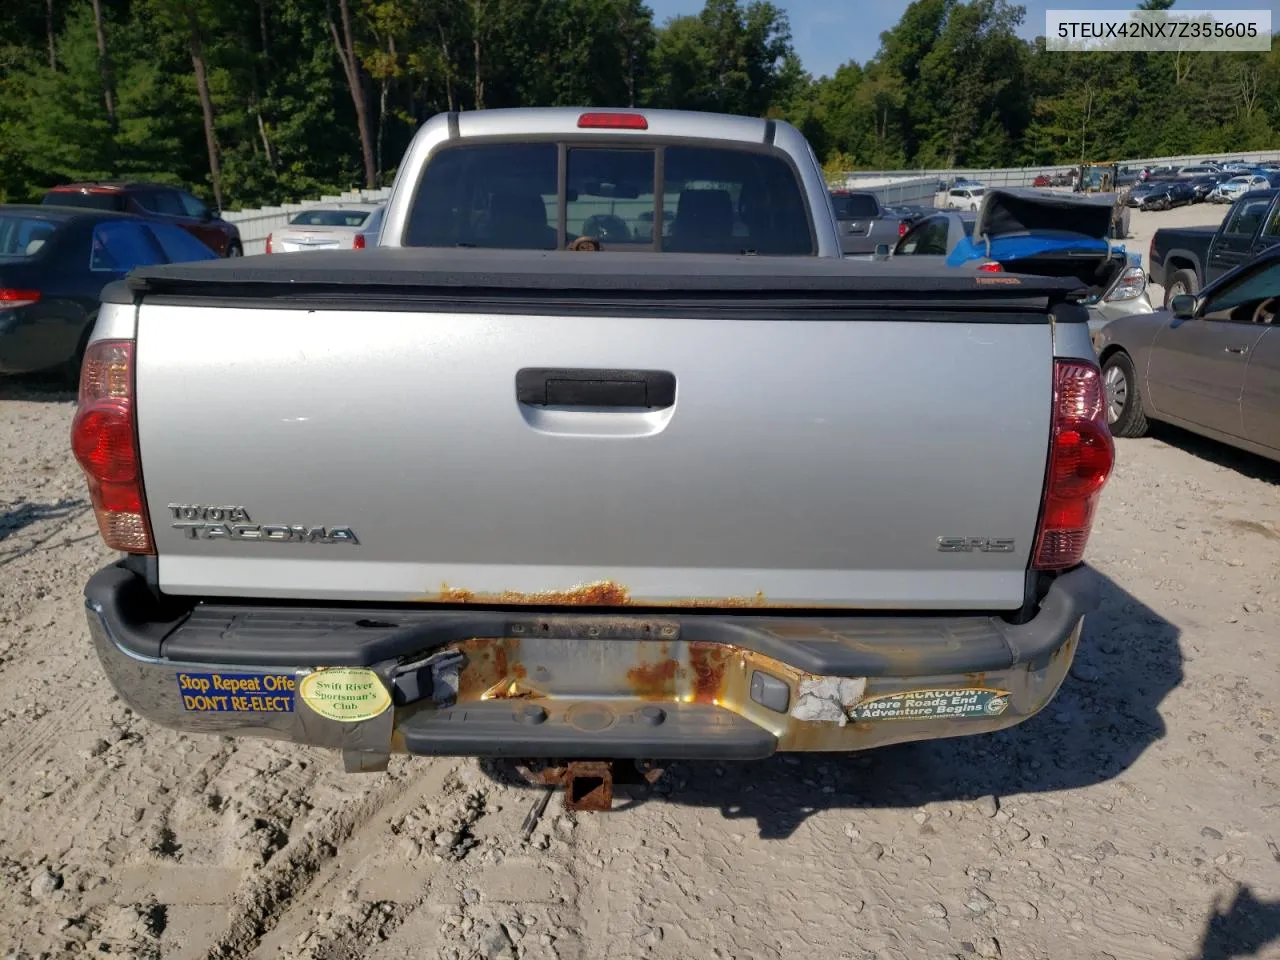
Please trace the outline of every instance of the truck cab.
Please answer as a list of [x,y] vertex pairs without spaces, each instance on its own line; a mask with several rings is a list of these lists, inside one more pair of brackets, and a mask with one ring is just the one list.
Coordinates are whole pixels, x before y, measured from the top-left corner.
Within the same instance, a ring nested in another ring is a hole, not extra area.
[[1168,227],[1158,229],[1152,237],[1148,255],[1149,272],[1153,283],[1161,284],[1165,290],[1165,307],[1177,294],[1195,294],[1231,270],[1255,258],[1264,251],[1280,243],[1280,188],[1251,191],[1234,202],[1218,227]]

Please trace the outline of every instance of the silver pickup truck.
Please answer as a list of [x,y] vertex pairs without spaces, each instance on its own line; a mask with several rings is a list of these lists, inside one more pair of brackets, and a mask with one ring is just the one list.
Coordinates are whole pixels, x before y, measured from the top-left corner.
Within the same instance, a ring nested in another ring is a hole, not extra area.
[[85,590],[90,637],[122,700],[154,723],[209,734],[274,737],[341,750],[348,770],[381,770],[392,753],[530,758],[585,807],[608,795],[615,772],[682,758],[761,758],[778,751],[845,751],[1009,728],[1044,708],[1064,680],[1097,588],[1082,559],[1096,504],[1114,462],[1099,375],[1075,281],[842,260],[819,167],[803,138],[786,123],[703,115],[498,110],[436,118],[420,129],[394,184],[379,248],[141,269],[108,289],[85,360],[72,440],[106,542],[126,555],[91,578]]

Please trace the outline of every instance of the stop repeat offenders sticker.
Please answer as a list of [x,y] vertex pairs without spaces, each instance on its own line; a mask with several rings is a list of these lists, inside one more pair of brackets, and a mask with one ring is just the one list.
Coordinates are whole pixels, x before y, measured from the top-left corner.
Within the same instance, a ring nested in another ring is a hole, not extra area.
[[355,722],[369,720],[379,716],[391,706],[390,695],[375,672],[364,668],[330,668],[316,671],[303,678],[298,688],[298,695],[311,710],[325,718],[341,722]]

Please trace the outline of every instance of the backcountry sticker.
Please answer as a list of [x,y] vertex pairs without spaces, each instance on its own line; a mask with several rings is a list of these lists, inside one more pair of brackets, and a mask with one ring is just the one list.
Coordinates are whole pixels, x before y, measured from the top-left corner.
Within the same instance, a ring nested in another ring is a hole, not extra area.
[[874,697],[864,700],[853,709],[851,716],[854,721],[870,720],[992,717],[1001,715],[1008,707],[1010,692],[985,688],[951,688],[949,689],[913,690]]
[[330,668],[316,671],[304,677],[299,685],[298,694],[311,710],[328,719],[344,722],[354,722],[374,719],[391,706],[390,695],[375,672],[364,668]]

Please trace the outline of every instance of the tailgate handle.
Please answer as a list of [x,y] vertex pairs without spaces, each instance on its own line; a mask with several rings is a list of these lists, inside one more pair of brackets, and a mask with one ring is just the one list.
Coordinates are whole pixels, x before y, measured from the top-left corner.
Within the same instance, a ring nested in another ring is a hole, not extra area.
[[524,368],[516,373],[517,398],[520,403],[532,406],[567,406],[652,409],[669,407],[674,404],[676,380],[672,373],[663,371],[608,369]]

